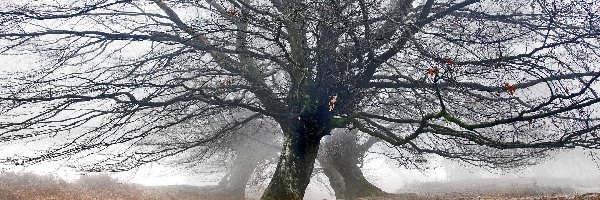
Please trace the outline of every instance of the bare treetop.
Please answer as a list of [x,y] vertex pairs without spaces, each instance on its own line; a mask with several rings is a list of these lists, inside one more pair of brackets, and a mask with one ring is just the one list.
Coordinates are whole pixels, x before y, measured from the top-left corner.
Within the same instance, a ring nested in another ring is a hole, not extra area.
[[[582,146],[588,148],[599,148],[599,131],[598,95],[600,70],[598,5],[592,1],[451,1],[369,0],[347,1],[251,1],[247,0],[215,1],[117,1],[99,0],[95,1],[43,1],[0,4],[0,54],[44,59],[29,70],[6,70],[0,83],[0,142],[14,142],[53,137],[65,137],[64,142],[37,154],[2,159],[7,162],[30,163],[112,148],[116,144],[133,145],[130,149],[101,162],[106,169],[122,170],[195,149],[211,149],[210,144],[254,120],[272,120],[280,126],[285,139],[278,169],[264,199],[287,196],[302,197],[314,162],[320,139],[336,128],[354,128],[385,141],[402,151],[429,153],[497,166],[512,166],[528,163],[532,157],[554,148]],[[3,68],[18,67],[2,62]],[[291,190],[277,185],[290,185]]]

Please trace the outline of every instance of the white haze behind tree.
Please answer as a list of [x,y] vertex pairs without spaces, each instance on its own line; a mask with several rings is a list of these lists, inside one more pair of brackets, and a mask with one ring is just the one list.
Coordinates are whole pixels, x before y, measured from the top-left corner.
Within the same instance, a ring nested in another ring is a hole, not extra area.
[[[367,178],[386,192],[396,192],[403,193],[424,192],[423,189],[416,191],[410,186],[421,183],[446,183],[450,184],[465,183],[476,181],[499,182],[503,183],[538,184],[542,186],[555,186],[573,189],[578,192],[600,192],[600,186],[594,186],[593,183],[600,183],[600,161],[593,156],[600,151],[577,149],[561,151],[553,158],[538,165],[530,166],[507,171],[481,168],[439,157],[433,157],[426,170],[409,169],[402,167],[397,167],[395,161],[377,154],[369,154],[365,159],[363,170]],[[127,172],[120,172],[109,175],[126,183],[132,183],[150,186],[173,185],[182,185],[205,186],[217,184],[220,177],[226,173],[224,171],[213,173],[199,173],[190,169],[178,168],[166,163],[152,163]],[[49,162],[26,167],[0,165],[0,170],[8,172],[19,172],[23,173],[30,172],[38,174],[57,176],[70,182],[74,182],[82,175],[93,175],[93,173],[85,174],[65,166],[65,161]],[[332,191],[326,183],[326,177],[322,174],[315,174],[304,198],[308,200],[315,199],[334,199]],[[259,198],[263,188],[247,191],[249,198]],[[0,152],[4,154],[21,151],[23,148],[14,147],[15,151],[10,151],[5,148]]]
[[[409,187],[414,184],[433,182],[443,183],[466,182],[483,179],[490,182],[505,180],[512,182],[531,183],[538,183],[575,189],[581,192],[600,191],[600,187],[589,187],[594,182],[600,182],[600,161],[595,153],[599,150],[591,150],[575,149],[560,151],[555,157],[541,164],[519,168],[508,171],[475,167],[468,164],[439,157],[432,156],[424,170],[408,169],[402,166],[397,166],[396,162],[384,156],[372,153],[366,156],[363,170],[368,180],[387,192],[422,192]],[[174,185],[208,186],[217,184],[221,177],[226,174],[226,170],[205,168],[198,169],[182,167],[176,167],[168,161],[164,163],[151,163],[130,171],[111,174],[111,176],[124,182],[140,184],[149,186]],[[0,170],[4,171],[56,175],[68,181],[74,181],[84,174],[69,166],[78,160],[73,160],[46,162],[28,167],[0,165]],[[304,199],[326,199],[336,198],[327,182],[327,177],[318,173],[313,178]],[[19,154],[35,153],[36,149],[40,149],[52,143],[47,141],[38,141],[25,144],[17,143],[0,147],[0,157],[7,157]],[[0,63],[12,63],[12,67],[0,67],[1,71],[10,71],[25,70],[34,63],[38,62],[36,58],[16,55],[9,56],[3,55],[0,58]],[[268,181],[266,178],[260,185],[249,186],[248,197],[259,198]],[[381,149],[386,150],[385,145],[381,143],[372,149]],[[276,163],[272,161],[269,172],[273,172]],[[256,160],[252,157],[247,160]],[[267,178],[272,174],[266,174]]]
[[[414,169],[407,169],[402,166],[396,166],[395,161],[374,153],[367,155],[363,170],[368,179],[381,188],[388,192],[406,191],[406,187],[419,182],[441,182],[466,181],[480,179],[498,180],[502,179],[521,180],[525,181],[536,180],[562,181],[564,187],[574,187],[573,183],[578,181],[582,182],[600,179],[599,163],[594,162],[593,157],[585,154],[595,151],[576,149],[572,151],[567,150],[557,154],[555,158],[547,161],[539,165],[527,167],[508,172],[477,168],[470,165],[432,156],[425,167],[429,168],[422,171]],[[175,168],[167,161],[145,165],[128,172],[115,173],[114,176],[124,181],[149,185],[181,184],[202,186],[207,185],[215,185],[226,172],[227,163],[210,168],[210,163],[203,168]],[[76,157],[67,160],[43,163],[24,168],[12,166],[0,166],[0,169],[11,171],[30,171],[38,173],[58,174],[68,180],[73,180],[79,176],[81,172],[73,171],[70,167],[73,162],[82,162]],[[36,141],[30,142],[26,144],[14,143],[0,147],[0,157],[9,157],[15,154],[35,154],[36,148],[44,149],[53,143],[49,140],[44,142]],[[332,194],[325,176],[317,173],[313,178],[304,199],[314,199],[331,198]],[[10,68],[5,67],[0,70],[8,71],[26,69],[36,58],[13,57],[1,56],[0,63],[13,63]],[[273,173],[276,160],[265,167],[264,173]],[[268,184],[268,180],[264,180],[255,187],[261,189]],[[251,197],[259,197],[262,192],[250,191],[255,192]],[[252,151],[241,146],[237,151]],[[374,149],[385,147],[379,143]],[[198,14],[195,10],[181,13],[191,13]],[[183,18],[196,16],[187,16],[183,14]],[[571,181],[563,181],[567,179]]]

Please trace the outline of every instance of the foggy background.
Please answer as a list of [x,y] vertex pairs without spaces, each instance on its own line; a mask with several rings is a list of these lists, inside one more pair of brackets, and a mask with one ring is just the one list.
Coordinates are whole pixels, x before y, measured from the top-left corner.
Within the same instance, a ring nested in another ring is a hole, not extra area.
[[[564,150],[560,152],[552,159],[537,165],[515,169],[507,171],[481,168],[439,157],[433,157],[425,170],[409,169],[402,167],[395,167],[396,163],[375,154],[370,154],[366,157],[363,172],[368,180],[385,191],[392,193],[423,193],[422,189],[418,190],[411,186],[417,184],[430,182],[456,184],[456,182],[462,183],[497,182],[501,184],[519,183],[526,184],[536,184],[540,186],[555,186],[573,188],[578,193],[596,192],[600,191],[600,163],[593,155],[599,150],[590,150],[577,148]],[[195,170],[169,166],[168,164],[152,163],[130,171],[110,174],[115,178],[126,183],[133,183],[148,186],[173,185],[188,185],[199,186],[216,185],[221,177],[226,171],[219,173],[199,173]],[[0,166],[3,171],[12,172],[30,172],[45,175],[58,176],[68,181],[74,181],[85,173],[78,172],[64,165],[65,161],[46,163],[28,167],[16,166]],[[335,199],[333,192],[329,186],[326,177],[322,174],[317,174],[311,181],[304,199]],[[247,193],[247,198],[260,198],[260,192],[248,188]],[[426,192],[440,192],[434,190]],[[92,172],[85,175],[92,175]]]
[[[432,182],[441,183],[448,183],[459,182],[464,183],[482,181],[492,182],[499,181],[530,183],[545,185],[553,185],[572,188],[579,192],[600,192],[600,162],[588,154],[600,153],[599,150],[572,149],[557,152],[555,157],[538,165],[506,171],[479,168],[460,162],[434,156],[430,157],[427,170],[407,169],[398,165],[394,161],[375,154],[369,154],[365,160],[363,172],[368,180],[385,191],[392,193],[402,192],[411,193],[424,192],[413,187],[415,184]],[[199,186],[216,185],[227,170],[215,173],[199,173],[197,169],[182,167],[174,167],[166,163],[157,162],[145,165],[130,171],[111,174],[115,178],[127,183],[135,183],[149,186],[168,185],[190,185]],[[28,167],[0,165],[1,171],[56,175],[68,181],[73,181],[85,174],[72,169],[67,165],[74,160],[66,160],[43,163]],[[317,174],[312,180],[305,195],[304,199],[334,199],[333,192],[328,184],[327,179],[323,174]],[[49,140],[43,144],[35,143],[24,144],[16,143],[0,147],[0,157],[9,157],[18,154],[27,154],[28,145],[42,149],[53,144]],[[4,68],[1,70],[28,70],[26,66],[34,66],[38,58],[20,56],[0,56],[0,63],[11,63],[19,68]],[[249,188],[247,198],[260,198],[260,191],[250,190]],[[263,184],[269,184],[266,179]]]

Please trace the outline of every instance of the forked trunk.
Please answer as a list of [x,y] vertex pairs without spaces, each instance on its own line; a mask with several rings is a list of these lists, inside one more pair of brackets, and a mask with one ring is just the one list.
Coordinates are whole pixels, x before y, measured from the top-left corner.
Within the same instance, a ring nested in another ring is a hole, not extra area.
[[387,194],[376,186],[370,183],[364,176],[359,166],[361,159],[369,148],[377,141],[375,140],[370,140],[360,146],[358,143],[358,136],[355,130],[351,132],[335,132],[324,141],[319,156],[319,162],[323,168],[324,174],[328,177],[330,184],[334,191],[337,199],[355,199],[365,197],[381,196]]
[[263,194],[262,199],[265,200],[299,200],[303,198],[306,188],[310,181],[318,151],[320,139],[321,137],[316,134],[311,134],[307,132],[295,132],[291,134],[286,134],[278,165],[269,185]]
[[[339,169],[342,176],[345,184],[344,199],[351,200],[359,198],[368,197],[381,196],[387,194],[376,186],[370,183],[364,176],[361,170],[358,166],[354,165],[350,165]],[[341,197],[335,196],[339,199]]]
[[[320,164],[323,169],[324,174],[328,177],[330,184],[335,193],[336,199],[345,199],[349,200],[354,199],[368,197],[372,197],[385,195],[386,193],[382,190],[368,181],[364,176],[360,168],[356,165],[340,166],[340,163],[329,163],[323,159],[319,159]],[[338,159],[346,159],[341,157]]]

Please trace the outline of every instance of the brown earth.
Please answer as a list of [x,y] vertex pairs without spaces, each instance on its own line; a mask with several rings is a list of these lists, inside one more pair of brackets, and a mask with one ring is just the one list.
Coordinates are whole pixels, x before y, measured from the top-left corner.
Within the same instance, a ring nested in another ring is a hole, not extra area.
[[216,193],[209,187],[185,186],[144,186],[137,184],[127,184],[121,183],[107,175],[83,176],[77,181],[70,183],[55,177],[32,174],[31,173],[21,174],[9,173],[5,172],[0,175],[0,200],[104,200],[182,200],[227,199],[221,194]]
[[420,200],[427,199],[454,200],[459,199],[472,200],[476,199],[483,200],[503,200],[507,199],[514,200],[528,200],[532,199],[539,200],[600,200],[600,180],[594,179],[584,180],[562,179],[552,179],[548,178],[544,179],[506,178],[500,179],[473,179],[444,182],[426,182],[407,185],[397,192],[399,194],[393,194],[387,197],[364,199],[365,200],[380,200],[387,199],[398,200],[411,199]]
[[436,196],[430,196],[420,195],[413,193],[406,193],[404,194],[392,194],[388,196],[382,197],[362,198],[359,200],[600,200],[600,193],[590,193],[575,195],[554,196],[520,197],[514,197],[509,195],[489,196],[462,196],[458,195]]
[[[203,187],[183,185],[175,186],[144,186],[137,184],[123,184],[107,175],[85,176],[74,182],[67,182],[58,178],[27,173],[19,174],[5,172],[0,174],[0,200],[95,200],[99,199],[106,200],[210,200],[228,199],[226,194],[219,193],[214,187]],[[570,188],[525,183],[517,184],[509,182],[505,183],[500,182],[487,183],[472,181],[468,183],[424,183],[409,185],[396,194],[389,194],[388,196],[372,198],[363,198],[362,200],[455,200],[495,200],[514,199],[523,200],[527,199],[542,200],[600,200],[600,193],[580,193]]]

